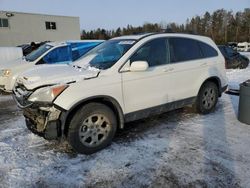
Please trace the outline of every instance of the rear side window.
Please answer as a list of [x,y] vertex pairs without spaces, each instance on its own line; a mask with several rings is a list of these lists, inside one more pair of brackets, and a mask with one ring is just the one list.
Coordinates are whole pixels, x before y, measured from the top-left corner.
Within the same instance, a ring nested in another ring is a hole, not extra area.
[[99,44],[101,43],[99,42],[87,42],[83,43],[73,43],[71,44],[72,54],[72,60],[74,61],[78,59],[89,51],[95,47]]
[[162,65],[167,64],[168,62],[167,51],[168,53],[167,46],[167,39],[165,38],[160,38],[150,41],[142,46],[130,59],[131,63],[135,61],[147,61],[150,67]]
[[63,46],[65,47],[60,47],[53,50],[46,55],[43,59],[47,65],[48,64],[61,63],[69,62],[71,61],[71,57],[70,50],[68,46]]
[[169,38],[169,43],[170,57],[170,61],[173,63],[186,61],[199,59],[203,58],[200,47],[199,46],[196,40],[194,40],[186,38],[178,38],[172,37],[174,38]]
[[212,47],[209,45],[202,42],[198,42],[203,54],[204,58],[214,57],[218,56],[218,52]]

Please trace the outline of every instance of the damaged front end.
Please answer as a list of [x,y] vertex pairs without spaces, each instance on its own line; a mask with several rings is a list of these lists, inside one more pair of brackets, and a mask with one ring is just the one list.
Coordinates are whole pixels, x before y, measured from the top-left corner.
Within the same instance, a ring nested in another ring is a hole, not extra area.
[[[36,91],[31,91],[26,89],[24,85],[17,82],[14,88],[13,93],[14,98],[18,105],[23,111],[23,115],[24,115],[27,127],[30,130],[34,133],[45,138],[45,139],[50,140],[57,139],[61,137],[62,135],[61,123],[60,118],[62,111],[55,107],[52,102],[45,101],[33,102],[31,99],[35,97],[37,100],[39,97],[39,92],[36,96]],[[55,97],[55,96],[52,97],[54,101]],[[52,92],[51,96],[54,93]]]
[[23,110],[23,114],[25,118],[26,124],[29,130],[38,135],[43,137],[48,140],[52,140],[61,137],[62,133],[61,128],[61,124],[59,118],[61,113],[62,112],[54,107],[47,107],[45,108],[41,107],[39,108],[27,108]]

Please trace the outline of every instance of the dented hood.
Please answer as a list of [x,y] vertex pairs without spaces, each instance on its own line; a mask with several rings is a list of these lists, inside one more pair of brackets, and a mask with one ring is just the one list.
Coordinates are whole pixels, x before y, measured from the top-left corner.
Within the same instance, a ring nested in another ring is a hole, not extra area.
[[35,68],[31,69],[28,71],[21,74],[17,79],[17,83],[20,83],[24,85],[28,90],[32,90],[39,87],[64,83],[68,83],[92,78],[97,77],[100,71],[97,69],[89,69],[87,70],[79,68],[75,66],[69,65],[65,64],[67,65],[46,65],[36,66]]

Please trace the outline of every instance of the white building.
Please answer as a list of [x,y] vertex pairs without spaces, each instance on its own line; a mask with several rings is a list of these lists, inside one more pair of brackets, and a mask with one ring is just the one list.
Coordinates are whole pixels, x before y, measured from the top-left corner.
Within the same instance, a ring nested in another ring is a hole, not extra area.
[[50,41],[73,40],[80,40],[80,28],[79,17],[60,16],[52,15],[47,15],[28,13],[24,13],[9,11],[0,11],[0,46],[14,46],[26,43],[44,41]]

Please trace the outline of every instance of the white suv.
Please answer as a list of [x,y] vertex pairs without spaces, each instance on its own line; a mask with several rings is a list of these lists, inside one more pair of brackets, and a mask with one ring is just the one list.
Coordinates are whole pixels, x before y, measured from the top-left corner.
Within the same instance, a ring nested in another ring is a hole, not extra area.
[[225,60],[218,48],[210,38],[195,35],[159,33],[118,37],[105,42],[93,49],[72,65],[59,65],[47,67],[39,67],[20,76],[17,80],[14,91],[15,100],[23,110],[27,126],[31,131],[47,139],[66,138],[73,148],[80,153],[91,154],[109,145],[116,132],[117,128],[123,128],[125,123],[182,107],[186,105],[194,104],[200,113],[205,114],[214,110],[218,99],[227,86],[227,81],[225,71]]

